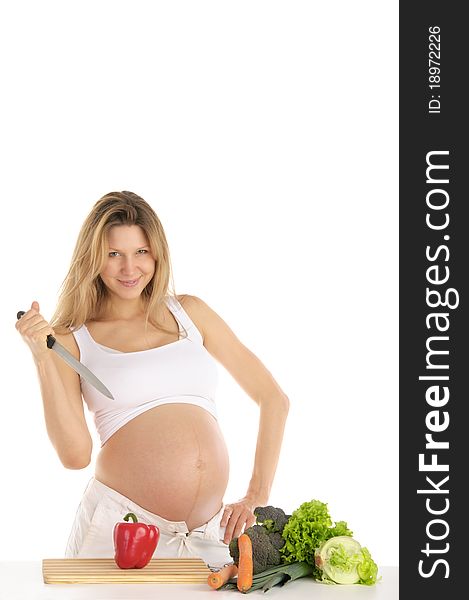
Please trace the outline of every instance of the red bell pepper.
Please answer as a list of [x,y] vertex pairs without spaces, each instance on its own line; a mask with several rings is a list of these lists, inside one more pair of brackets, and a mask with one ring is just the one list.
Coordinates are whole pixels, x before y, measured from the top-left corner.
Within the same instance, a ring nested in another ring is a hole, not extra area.
[[[142,568],[146,566],[151,559],[159,540],[160,533],[158,527],[154,525],[148,525],[138,522],[136,515],[132,513],[128,513],[123,518],[126,523],[117,523],[114,527],[113,535],[115,554],[115,561],[118,567],[122,569],[137,568]],[[128,523],[129,519],[132,519],[132,523]]]

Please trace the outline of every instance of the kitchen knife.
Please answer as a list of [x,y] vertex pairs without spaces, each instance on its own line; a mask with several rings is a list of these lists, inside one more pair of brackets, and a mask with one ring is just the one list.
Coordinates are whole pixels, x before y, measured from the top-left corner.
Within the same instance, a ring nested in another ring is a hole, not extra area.
[[[109,398],[113,400],[114,398],[110,391],[104,385],[87,367],[80,362],[50,334],[48,334],[46,343],[48,348],[53,350],[73,369],[100,392]],[[19,311],[17,314],[18,321],[25,313],[25,311]]]

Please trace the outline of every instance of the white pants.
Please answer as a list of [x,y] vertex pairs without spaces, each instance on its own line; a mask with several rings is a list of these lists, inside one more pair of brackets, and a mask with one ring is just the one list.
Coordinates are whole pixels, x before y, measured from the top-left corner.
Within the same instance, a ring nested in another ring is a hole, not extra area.
[[114,556],[113,530],[116,523],[123,522],[123,517],[130,512],[134,513],[140,522],[155,525],[159,528],[160,536],[153,558],[161,558],[198,557],[203,559],[207,565],[217,567],[233,562],[228,549],[228,545],[223,542],[225,527],[220,526],[224,507],[205,524],[192,531],[188,530],[186,522],[182,521],[178,522],[169,521],[144,509],[123,495],[92,477],[89,482],[79,505],[66,548],[65,557],[76,558],[109,558]]

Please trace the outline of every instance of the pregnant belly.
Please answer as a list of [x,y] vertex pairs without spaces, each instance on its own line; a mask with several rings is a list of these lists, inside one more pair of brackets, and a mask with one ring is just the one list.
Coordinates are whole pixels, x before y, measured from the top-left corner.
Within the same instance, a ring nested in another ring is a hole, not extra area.
[[95,475],[98,480],[129,498],[147,510],[171,521],[185,521],[190,531],[205,523],[220,510],[228,482],[229,462],[226,445],[216,419],[206,411],[198,406],[185,404],[166,404],[149,410],[131,420],[114,434],[103,447],[97,457]]

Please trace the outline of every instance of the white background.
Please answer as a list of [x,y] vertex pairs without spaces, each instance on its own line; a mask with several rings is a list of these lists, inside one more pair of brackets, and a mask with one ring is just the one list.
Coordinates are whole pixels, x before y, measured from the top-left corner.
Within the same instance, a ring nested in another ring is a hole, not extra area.
[[[201,1],[141,2],[101,1],[2,3],[0,11],[1,97],[2,236],[1,255],[2,418],[0,422],[2,560],[62,557],[74,514],[95,463],[80,472],[63,468],[46,434],[36,371],[28,349],[14,328],[16,313],[38,299],[42,315],[50,319],[82,223],[97,198],[113,190],[132,190],[146,199],[161,217],[170,245],[177,293],[197,294],[221,315],[238,336],[262,360],[291,400],[291,409],[270,502],[290,512],[313,497],[327,503],[333,520],[345,520],[379,565],[398,565],[398,201],[397,2]],[[219,415],[231,458],[231,475],[225,502],[244,496],[251,472],[257,431],[257,406],[220,366]],[[100,446],[88,412],[95,442],[94,459]]]

